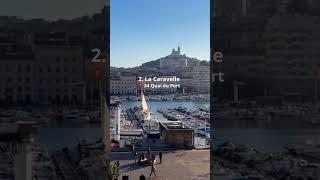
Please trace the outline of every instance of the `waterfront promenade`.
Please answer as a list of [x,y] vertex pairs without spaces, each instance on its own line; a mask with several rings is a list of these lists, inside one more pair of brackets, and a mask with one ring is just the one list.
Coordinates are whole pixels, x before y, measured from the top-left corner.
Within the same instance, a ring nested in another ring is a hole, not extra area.
[[[151,179],[154,180],[182,180],[180,179],[189,180],[210,180],[210,155],[209,150],[180,150],[176,151],[168,152],[163,152],[162,164],[159,164],[158,156],[156,156],[157,160],[155,165],[157,172],[157,178],[153,175]],[[124,175],[129,176],[129,179],[139,179],[140,174],[144,174],[148,180],[151,170],[151,166],[142,166],[135,162],[134,157],[131,152],[113,152],[111,156],[112,164],[117,160],[121,161],[120,162],[120,178]],[[153,151],[152,154],[158,154],[158,152]],[[143,152],[146,154],[148,152]]]

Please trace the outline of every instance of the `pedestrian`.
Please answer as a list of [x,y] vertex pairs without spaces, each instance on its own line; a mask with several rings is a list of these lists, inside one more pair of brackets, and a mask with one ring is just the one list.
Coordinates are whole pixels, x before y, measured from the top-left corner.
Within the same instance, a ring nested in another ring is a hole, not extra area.
[[119,160],[117,160],[114,165],[118,167],[119,167],[120,163]]
[[154,163],[155,165],[156,161],[156,156],[154,155],[152,155],[152,163]]
[[151,168],[150,179],[152,175],[152,174],[153,172],[156,177],[156,170],[154,162],[152,162]]
[[146,180],[145,176],[143,174],[140,176],[140,180]]
[[162,152],[160,150],[159,154],[160,164],[162,163]]
[[152,148],[148,147],[148,152],[149,156],[151,153],[151,149]]
[[118,159],[114,164],[115,170],[116,168],[116,173],[119,174],[119,167],[120,163]]
[[138,156],[137,152],[134,152],[135,163],[137,160],[137,156]]

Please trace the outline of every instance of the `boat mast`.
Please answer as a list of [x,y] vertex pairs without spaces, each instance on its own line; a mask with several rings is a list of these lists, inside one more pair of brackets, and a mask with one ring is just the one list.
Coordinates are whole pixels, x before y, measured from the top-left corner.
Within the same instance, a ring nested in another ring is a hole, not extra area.
[[143,80],[141,84],[140,82],[141,98],[142,111],[143,113],[144,121],[148,120],[149,122],[148,121],[149,125],[149,135],[151,131],[150,122],[150,114],[148,106],[143,92],[144,83]]

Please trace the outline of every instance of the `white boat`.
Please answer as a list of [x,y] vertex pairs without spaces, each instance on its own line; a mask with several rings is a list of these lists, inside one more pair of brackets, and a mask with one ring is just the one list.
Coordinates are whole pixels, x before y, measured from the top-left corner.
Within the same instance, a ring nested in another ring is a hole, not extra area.
[[143,129],[146,133],[158,132],[159,130],[159,121],[157,117],[150,111],[150,109],[147,104],[146,99],[144,95],[143,90],[141,90],[141,98],[140,96],[141,102],[141,108],[138,108],[138,111],[136,111],[136,115],[140,121],[142,125]]
[[185,116],[183,116],[180,114],[176,112],[172,112],[167,115],[168,116],[168,120],[177,121],[181,121],[181,119]]

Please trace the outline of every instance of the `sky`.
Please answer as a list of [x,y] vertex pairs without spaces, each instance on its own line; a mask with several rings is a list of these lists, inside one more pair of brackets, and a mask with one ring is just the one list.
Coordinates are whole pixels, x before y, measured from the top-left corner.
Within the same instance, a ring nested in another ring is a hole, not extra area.
[[26,19],[38,18],[42,18],[50,20],[65,19],[70,19],[83,16],[84,15],[90,15],[101,12],[101,10],[106,3],[106,0],[1,0],[0,5],[0,15],[4,15],[17,16],[22,17]]
[[189,57],[194,57],[203,60],[209,60],[210,54],[210,0],[111,0],[110,8],[111,12],[110,22],[111,26],[110,33],[110,61],[111,66],[122,67],[131,67],[140,66],[142,63],[160,58],[169,55],[174,47],[176,49],[180,44],[182,54],[185,54]]

